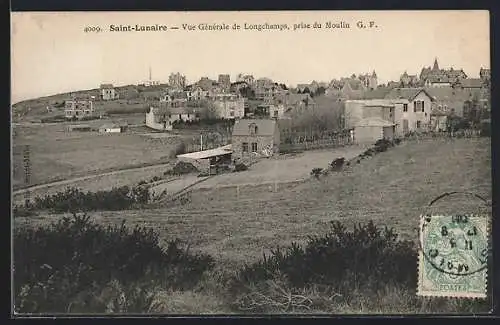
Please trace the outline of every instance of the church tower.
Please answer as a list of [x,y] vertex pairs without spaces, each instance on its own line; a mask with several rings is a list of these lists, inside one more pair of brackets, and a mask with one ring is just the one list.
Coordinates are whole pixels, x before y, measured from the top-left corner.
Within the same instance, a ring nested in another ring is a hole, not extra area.
[[439,70],[439,66],[437,60],[437,58],[435,58],[434,65],[433,64],[433,69],[434,71],[438,71]]

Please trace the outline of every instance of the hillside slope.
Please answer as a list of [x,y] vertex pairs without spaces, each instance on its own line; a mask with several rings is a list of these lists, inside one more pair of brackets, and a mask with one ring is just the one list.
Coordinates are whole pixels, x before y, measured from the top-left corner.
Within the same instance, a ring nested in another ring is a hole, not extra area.
[[[491,197],[491,169],[490,140],[485,139],[439,139],[405,143],[353,166],[342,172],[334,173],[320,180],[313,179],[298,185],[281,186],[278,192],[273,192],[273,186],[241,187],[238,194],[235,188],[197,191],[191,195],[191,204],[137,211],[103,212],[92,214],[98,221],[115,223],[124,219],[130,224],[149,225],[159,230],[165,239],[179,237],[191,243],[193,249],[199,249],[209,253],[225,263],[230,265],[253,261],[269,250],[279,245],[287,245],[292,241],[303,241],[308,235],[321,234],[326,230],[327,223],[332,220],[341,220],[348,225],[373,219],[377,224],[392,227],[404,237],[416,240],[418,232],[418,218],[425,206],[433,199],[444,192],[460,190],[473,191],[485,197]],[[59,216],[45,216],[35,222],[46,222]]]

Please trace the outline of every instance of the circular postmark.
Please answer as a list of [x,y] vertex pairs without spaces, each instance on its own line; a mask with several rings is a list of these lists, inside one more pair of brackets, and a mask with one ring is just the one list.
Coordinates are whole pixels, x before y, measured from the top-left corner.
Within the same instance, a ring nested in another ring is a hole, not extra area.
[[[433,270],[446,275],[451,279],[455,279],[477,273],[487,268],[489,253],[489,218],[483,215],[471,214],[433,214],[426,212],[421,216],[420,239],[420,249],[425,260],[425,262],[431,266]],[[488,203],[485,199],[476,194],[465,192],[450,192],[439,196],[428,205],[427,210],[437,202],[444,198],[456,195],[467,195],[480,200],[483,204],[487,205]]]

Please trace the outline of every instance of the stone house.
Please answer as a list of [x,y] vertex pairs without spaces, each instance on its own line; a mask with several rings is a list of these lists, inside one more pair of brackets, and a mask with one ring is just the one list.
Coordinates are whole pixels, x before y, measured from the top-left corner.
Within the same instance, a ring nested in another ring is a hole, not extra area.
[[94,111],[93,101],[89,100],[66,100],[64,109],[66,118],[76,118],[80,119],[93,116]]
[[394,101],[401,101],[402,105],[395,107],[395,112],[396,133],[400,133],[405,134],[411,131],[423,131],[428,130],[430,123],[430,115],[434,98],[429,91],[423,88],[395,88],[388,93],[385,98]]
[[215,101],[214,99],[215,114],[217,118],[224,119],[232,119],[243,118],[245,114],[245,98],[240,97],[233,94],[228,94],[229,96],[219,96]]
[[195,109],[189,107],[183,106],[181,107],[171,107],[167,109],[167,116],[166,118],[168,125],[172,125],[176,122],[191,122],[199,120],[199,116],[198,111],[197,113]]
[[256,110],[255,115],[262,116],[268,118],[275,118],[279,119],[284,118],[285,114],[285,106],[282,104],[265,103],[257,106]]
[[209,91],[206,91],[201,88],[202,87],[197,86],[193,86],[189,89],[185,91],[186,95],[188,101],[197,101],[208,98],[209,94]]
[[235,122],[232,134],[232,143],[233,159],[243,159],[257,156],[263,156],[268,157],[279,152],[280,138],[280,134],[278,124],[275,120],[269,119],[240,119]]
[[160,131],[170,131],[173,129],[172,124],[168,122],[167,116],[167,112],[165,107],[150,107],[150,111],[146,113],[146,126],[153,129]]
[[118,94],[115,90],[114,86],[111,84],[101,84],[100,87],[100,96],[101,100],[114,100],[118,98]]
[[453,114],[460,117],[464,117],[464,107],[468,101],[472,101],[476,97],[481,100],[481,89],[467,89],[448,87],[442,87],[440,88],[432,88],[428,89],[429,94],[434,98],[432,105],[433,109],[441,110],[448,114]]

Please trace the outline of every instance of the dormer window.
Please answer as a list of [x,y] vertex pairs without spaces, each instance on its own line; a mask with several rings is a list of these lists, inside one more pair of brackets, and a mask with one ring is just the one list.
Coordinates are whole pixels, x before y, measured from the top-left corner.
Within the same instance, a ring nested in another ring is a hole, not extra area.
[[249,131],[250,135],[256,135],[258,130],[258,129],[257,125],[253,123],[253,125],[252,123],[249,127]]

